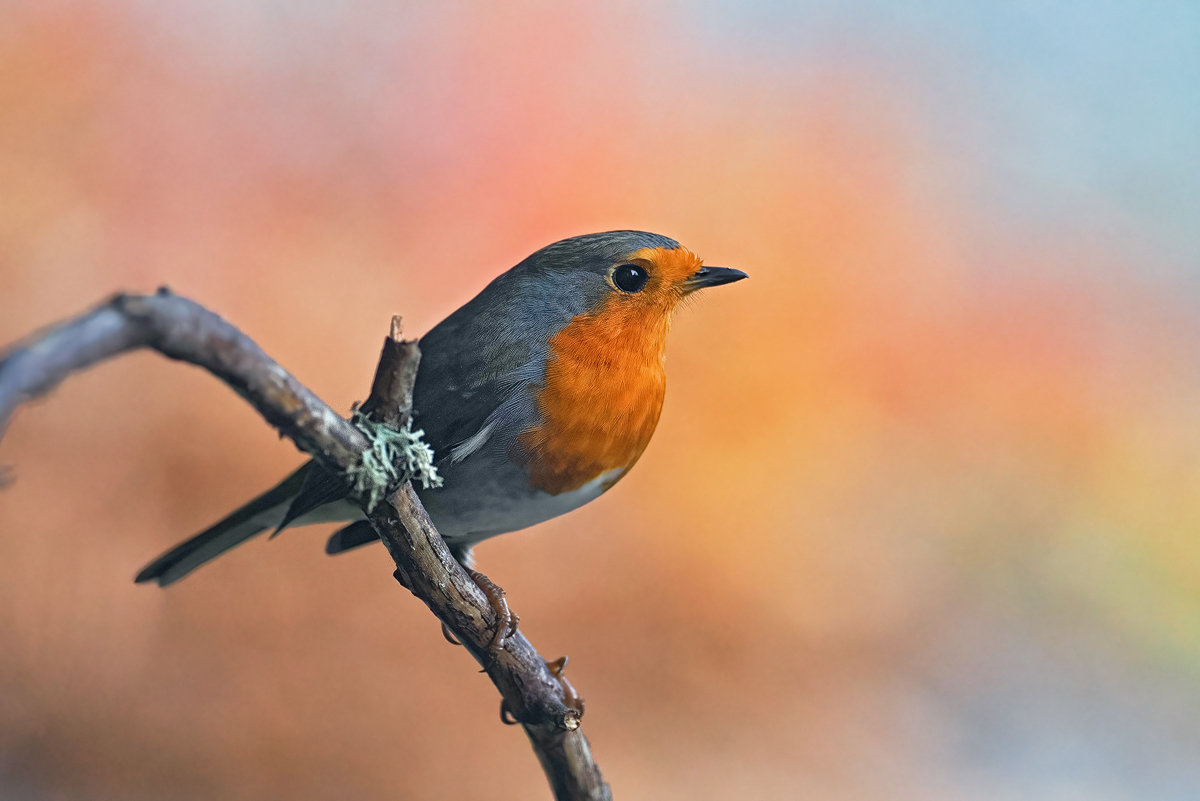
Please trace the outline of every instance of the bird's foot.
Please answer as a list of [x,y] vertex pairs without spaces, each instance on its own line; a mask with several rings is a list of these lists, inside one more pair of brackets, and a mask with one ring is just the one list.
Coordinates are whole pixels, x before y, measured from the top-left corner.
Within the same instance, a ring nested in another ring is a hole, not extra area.
[[546,662],[546,666],[554,677],[559,683],[563,693],[564,705],[578,712],[580,719],[584,713],[584,699],[580,697],[564,674],[569,658],[565,655],[555,660]]
[[[519,616],[511,612],[507,604],[505,591],[483,574],[470,568],[464,568],[487,599],[497,616],[497,629],[489,646],[491,659],[504,648],[506,639],[516,633],[519,622]],[[441,628],[444,638],[453,645],[462,644],[446,624],[442,621]],[[394,579],[408,590],[412,591],[403,573],[398,568],[393,574]]]
[[487,599],[497,616],[497,628],[490,645],[489,650],[493,659],[504,647],[506,639],[516,633],[520,617],[510,611],[506,599],[506,592],[494,583],[485,575],[470,568],[466,568],[467,572]]
[[[545,661],[546,666],[551,674],[559,683],[563,696],[564,705],[569,709],[578,712],[573,724],[569,720],[567,724],[568,728],[577,728],[584,713],[584,701],[563,674],[569,658],[565,655],[553,661]],[[500,720],[506,725],[515,725],[520,722],[512,713],[507,704],[506,700],[502,699],[500,705]]]

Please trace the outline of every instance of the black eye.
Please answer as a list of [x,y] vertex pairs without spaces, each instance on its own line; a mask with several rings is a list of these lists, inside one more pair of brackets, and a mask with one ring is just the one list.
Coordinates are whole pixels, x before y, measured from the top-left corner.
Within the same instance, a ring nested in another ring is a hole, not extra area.
[[617,267],[613,272],[612,279],[617,288],[626,293],[635,293],[643,289],[648,280],[648,273],[642,268],[628,263]]

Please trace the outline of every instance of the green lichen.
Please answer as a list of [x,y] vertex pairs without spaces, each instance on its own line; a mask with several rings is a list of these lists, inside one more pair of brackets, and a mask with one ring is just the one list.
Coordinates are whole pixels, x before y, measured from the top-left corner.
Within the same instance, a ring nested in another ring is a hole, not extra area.
[[433,463],[434,451],[422,440],[423,430],[412,431],[410,419],[403,429],[395,429],[372,421],[357,411],[350,420],[367,438],[371,445],[363,454],[361,463],[348,471],[355,495],[366,500],[368,513],[373,511],[380,501],[396,490],[406,480],[419,480],[424,488],[439,487],[443,484]]

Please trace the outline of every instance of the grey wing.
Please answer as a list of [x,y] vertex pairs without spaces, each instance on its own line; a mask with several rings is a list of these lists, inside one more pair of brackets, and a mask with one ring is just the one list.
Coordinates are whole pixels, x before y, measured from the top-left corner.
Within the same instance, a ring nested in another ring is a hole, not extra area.
[[[494,316],[474,309],[471,302],[430,331],[420,341],[422,356],[414,388],[414,427],[423,431],[425,440],[434,451],[436,463],[451,484],[454,477],[444,469],[481,450],[501,460],[519,432],[533,423],[537,410],[530,384],[540,382],[544,374],[544,349],[531,348],[524,337],[496,337],[493,330],[504,330],[504,325],[496,326]],[[288,520],[304,515],[308,509],[346,495],[346,486],[315,466],[288,514]],[[357,523],[335,532],[327,542],[326,553],[337,554],[366,544],[377,538],[367,523]],[[427,503],[434,502],[440,490],[432,489],[421,492]],[[502,281],[496,281],[485,292],[504,288]],[[438,520],[434,507],[428,511]]]
[[425,440],[434,449],[436,462],[457,461],[485,446],[500,454],[521,430],[533,424],[537,416],[534,386],[543,381],[548,335],[541,331],[527,332],[514,320],[513,305],[497,297],[512,290],[500,279],[425,335],[420,341],[422,357],[414,389],[414,425],[424,431]]
[[[513,291],[512,281],[502,275],[480,294],[425,335],[420,341],[422,355],[414,387],[414,427],[424,431],[424,440],[433,448],[437,464],[460,459],[491,441],[492,447],[508,447],[503,436],[533,412],[532,396],[520,391],[532,349],[518,338],[495,337],[494,330],[505,330],[494,311],[512,308],[505,300]],[[343,478],[315,463],[275,533],[320,507],[347,498],[350,486]],[[362,544],[363,529],[356,529],[355,547]],[[327,546],[335,549],[334,537]]]
[[422,357],[414,394],[416,417],[439,461],[458,461],[484,447],[499,457],[522,430],[537,423],[536,392],[544,380],[550,338],[594,305],[607,291],[602,277],[585,270],[556,270],[542,265],[538,258],[553,249],[548,247],[495,279],[477,296],[450,315],[420,340]]

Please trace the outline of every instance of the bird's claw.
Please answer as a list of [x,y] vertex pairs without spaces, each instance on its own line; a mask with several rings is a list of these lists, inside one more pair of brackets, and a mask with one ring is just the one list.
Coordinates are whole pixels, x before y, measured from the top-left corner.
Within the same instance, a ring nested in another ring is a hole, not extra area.
[[393,578],[403,587],[411,592],[412,589],[401,570],[398,567],[393,574]]
[[584,713],[584,699],[580,697],[564,674],[565,668],[570,658],[565,655],[553,661],[546,661],[546,666],[552,675],[558,682],[563,694],[564,705],[570,709],[575,710],[581,719]]
[[450,644],[458,646],[463,645],[456,637],[444,621],[441,624],[441,630],[444,637]]
[[498,653],[504,649],[505,641],[516,633],[519,622],[519,616],[511,612],[507,604],[505,591],[480,572],[467,568],[467,572],[487,599],[497,616],[497,628],[489,647],[489,652],[493,660]]
[[[569,658],[565,655],[557,659],[545,661],[545,665],[551,674],[559,684],[562,691],[564,704],[567,708],[575,711],[577,715],[575,726],[578,727],[578,719],[583,717],[584,709],[584,701],[563,674]],[[520,722],[512,713],[508,706],[507,701],[502,698],[500,705],[500,720],[506,725],[515,725]]]

